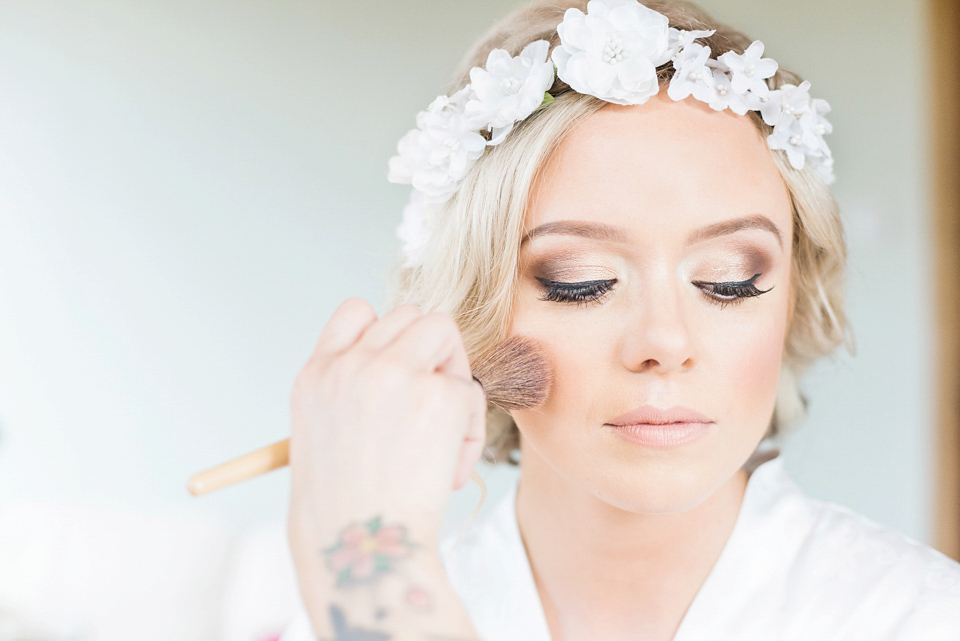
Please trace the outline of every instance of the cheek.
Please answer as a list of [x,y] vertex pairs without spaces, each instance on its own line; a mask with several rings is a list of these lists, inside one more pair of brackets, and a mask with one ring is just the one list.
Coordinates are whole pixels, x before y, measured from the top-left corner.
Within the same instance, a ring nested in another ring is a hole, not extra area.
[[741,318],[739,323],[725,324],[724,329],[709,346],[704,347],[706,360],[711,361],[707,369],[715,372],[715,376],[711,376],[716,386],[714,393],[720,402],[719,414],[739,424],[753,424],[765,426],[775,403],[778,380],[782,359],[786,325],[787,303],[783,300],[781,304],[770,306],[747,318]]
[[553,370],[553,378],[547,400],[536,408],[511,412],[520,429],[528,439],[548,438],[564,425],[581,426],[595,422],[597,409],[595,405],[605,381],[609,376],[609,361],[603,360],[612,339],[610,333],[600,328],[595,318],[588,314],[571,314],[563,322],[559,322],[556,313],[551,314],[549,309],[525,309],[521,307],[516,310],[510,333],[523,335],[532,339],[540,346]]

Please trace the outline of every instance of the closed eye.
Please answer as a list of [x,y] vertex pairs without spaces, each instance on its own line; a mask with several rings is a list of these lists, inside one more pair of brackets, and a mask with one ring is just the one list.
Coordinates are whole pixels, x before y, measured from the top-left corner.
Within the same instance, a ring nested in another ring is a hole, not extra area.
[[747,298],[758,296],[773,290],[772,286],[766,290],[759,290],[753,283],[762,275],[758,273],[746,281],[724,282],[692,281],[693,283],[703,291],[708,300],[717,304],[722,308],[729,304],[738,304]]
[[538,281],[544,286],[545,294],[539,300],[569,303],[576,303],[578,307],[587,303],[597,303],[608,292],[612,289],[617,279],[596,280],[573,283],[569,283],[554,281],[545,278],[537,277]]

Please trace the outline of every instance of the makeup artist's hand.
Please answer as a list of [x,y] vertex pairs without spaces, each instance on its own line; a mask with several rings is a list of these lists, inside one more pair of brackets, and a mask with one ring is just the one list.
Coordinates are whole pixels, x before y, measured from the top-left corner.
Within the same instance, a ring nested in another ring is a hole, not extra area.
[[[416,306],[401,305],[378,319],[372,306],[361,297],[344,300],[323,329],[313,353],[296,378],[291,396],[292,429],[289,448],[292,482],[288,535],[305,602],[329,597],[330,588],[320,576],[333,574],[331,546],[348,538],[347,527],[380,518],[383,529],[405,529],[411,550],[425,548],[431,563],[439,558],[437,538],[447,504],[454,490],[463,486],[481,455],[485,441],[486,399],[480,384],[474,380],[459,330],[451,315],[439,312],[424,314]],[[386,554],[400,556],[405,545],[391,540],[382,544],[392,549]],[[350,568],[356,577],[372,570],[357,563]],[[365,555],[373,561],[369,549],[350,552],[353,557]]]
[[485,442],[486,400],[481,386],[473,378],[457,324],[449,314],[439,312],[424,314],[413,305],[400,305],[378,320],[374,308],[363,298],[349,298],[341,304],[324,327],[313,353],[296,378],[291,398],[292,421],[291,458],[294,492],[301,498],[322,501],[318,508],[326,513],[343,510],[354,514],[365,507],[409,514],[439,524],[452,491],[463,486],[480,456]]

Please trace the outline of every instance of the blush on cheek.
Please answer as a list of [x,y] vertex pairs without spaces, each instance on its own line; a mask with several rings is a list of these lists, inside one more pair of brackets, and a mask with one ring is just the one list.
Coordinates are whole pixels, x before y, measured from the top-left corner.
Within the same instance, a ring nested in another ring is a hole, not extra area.
[[[551,322],[544,323],[543,327],[552,328],[550,335],[542,331],[535,333],[532,327],[524,334],[533,338],[539,345],[546,361],[552,371],[552,379],[547,398],[537,407],[513,411],[514,418],[527,438],[542,443],[551,442],[568,443],[572,433],[561,428],[565,424],[580,425],[590,422],[589,412],[595,400],[594,388],[609,375],[608,371],[597,366],[597,347],[591,343],[591,335],[587,332],[580,333],[577,329]],[[596,342],[603,342],[600,338],[592,337]]]
[[549,393],[544,403],[533,411],[542,416],[566,416],[573,413],[574,407],[570,406],[571,400],[575,402],[588,386],[587,373],[589,368],[583,366],[586,362],[575,349],[570,349],[576,342],[567,340],[568,347],[565,351],[562,346],[557,344],[549,344],[545,350],[545,357],[552,369],[552,381]]
[[736,365],[736,381],[732,381],[737,387],[740,397],[738,406],[752,415],[742,417],[750,424],[759,421],[765,424],[775,403],[779,375],[782,362],[785,325],[781,322],[773,322],[754,328],[749,341],[741,341],[737,348]]

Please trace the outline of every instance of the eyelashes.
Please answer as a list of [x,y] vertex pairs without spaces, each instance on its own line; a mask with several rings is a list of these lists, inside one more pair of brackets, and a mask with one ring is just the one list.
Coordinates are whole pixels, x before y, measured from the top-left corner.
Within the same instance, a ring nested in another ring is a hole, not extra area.
[[[595,280],[572,283],[559,282],[540,277],[536,277],[543,287],[545,292],[539,300],[566,303],[574,303],[578,306],[599,303],[607,293],[613,289],[618,279]],[[753,283],[762,275],[758,273],[744,281],[722,282],[695,281],[691,283],[700,288],[707,300],[723,308],[731,304],[738,304],[747,298],[758,296],[770,291],[773,287],[760,291]]]
[[756,273],[749,280],[737,282],[719,282],[693,281],[693,284],[701,288],[710,299],[720,305],[721,309],[729,304],[738,304],[746,298],[758,296],[772,290],[772,286],[766,290],[760,290],[753,284],[762,274]]
[[545,295],[539,300],[569,303],[576,303],[578,307],[586,303],[598,303],[607,292],[611,290],[617,279],[597,280],[574,283],[567,283],[554,281],[537,276],[538,281],[542,284],[545,290]]

